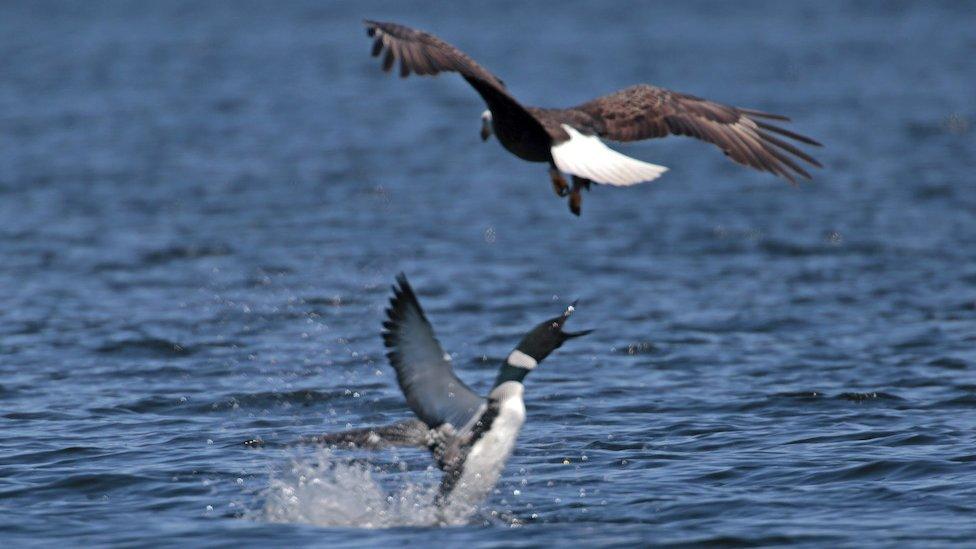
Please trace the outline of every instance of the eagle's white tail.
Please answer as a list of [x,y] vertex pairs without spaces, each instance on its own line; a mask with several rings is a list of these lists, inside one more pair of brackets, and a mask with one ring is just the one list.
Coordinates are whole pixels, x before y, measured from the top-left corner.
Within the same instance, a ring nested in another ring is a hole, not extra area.
[[656,179],[669,169],[668,168],[634,159],[609,148],[597,137],[584,135],[570,126],[563,124],[564,130],[570,135],[570,139],[551,148],[551,152],[557,168],[563,172],[590,180],[597,183],[618,186],[628,186]]

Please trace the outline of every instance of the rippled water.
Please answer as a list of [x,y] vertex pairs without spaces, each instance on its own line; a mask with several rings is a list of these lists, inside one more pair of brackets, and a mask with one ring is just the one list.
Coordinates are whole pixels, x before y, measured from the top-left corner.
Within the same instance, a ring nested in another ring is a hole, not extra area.
[[[33,2],[0,6],[0,530],[9,544],[62,540],[75,544],[384,544],[414,542],[458,545],[691,543],[896,545],[972,541],[976,508],[976,158],[972,13],[963,3],[682,3],[678,5],[544,2],[432,7],[423,4]],[[672,169],[655,184],[586,194],[579,220],[553,195],[543,166],[523,163],[478,138],[480,103],[458,78],[398,80],[380,74],[359,23],[361,16],[398,20],[435,30],[493,69],[528,103],[565,106],[643,80],[725,101],[793,115],[798,129],[827,143],[815,183],[796,188],[740,168],[704,145],[678,139],[625,146],[623,150]],[[408,272],[461,376],[482,392],[523,330],[580,297],[575,327],[599,331],[565,346],[527,379],[528,423],[496,492],[467,526],[429,528],[427,500],[438,476],[422,452],[332,453],[290,445],[298,436],[408,417],[378,337],[388,286],[399,269]],[[255,436],[269,443],[255,450],[240,443]]]

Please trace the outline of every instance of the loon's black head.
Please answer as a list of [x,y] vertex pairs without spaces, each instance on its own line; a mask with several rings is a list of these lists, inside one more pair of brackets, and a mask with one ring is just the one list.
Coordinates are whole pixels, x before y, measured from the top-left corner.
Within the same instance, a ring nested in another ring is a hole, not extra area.
[[507,358],[500,371],[495,383],[496,387],[506,381],[521,381],[533,369],[555,350],[562,346],[565,341],[591,333],[594,330],[585,330],[577,332],[564,332],[563,327],[571,314],[575,311],[576,301],[560,316],[544,321],[525,334],[520,342]]
[[594,330],[586,330],[578,332],[565,332],[563,327],[571,314],[575,311],[577,302],[573,302],[562,315],[545,321],[539,324],[526,334],[515,349],[530,357],[538,363],[544,359],[552,352],[557,349],[567,340],[589,334]]

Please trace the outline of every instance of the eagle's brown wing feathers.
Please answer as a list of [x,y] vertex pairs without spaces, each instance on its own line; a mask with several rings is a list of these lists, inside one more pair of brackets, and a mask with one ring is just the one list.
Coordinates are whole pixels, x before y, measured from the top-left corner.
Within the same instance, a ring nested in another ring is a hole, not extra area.
[[394,23],[380,22],[368,20],[364,22],[369,36],[374,38],[372,56],[378,56],[385,51],[382,68],[386,71],[391,70],[396,61],[400,61],[400,75],[405,78],[412,72],[419,75],[432,75],[442,72],[456,72],[465,77],[480,80],[500,90],[506,89],[503,82],[460,50],[431,34]]
[[821,167],[818,161],[792,144],[778,137],[774,134],[813,146],[821,146],[816,141],[772,124],[765,120],[789,121],[787,117],[758,111],[733,107],[649,85],[637,85],[593,100],[573,108],[592,117],[593,126],[601,137],[617,141],[630,141],[674,135],[690,136],[715,144],[736,162],[781,176],[794,183],[797,175],[810,179],[810,175],[796,160],[800,159],[814,166]]
[[384,53],[383,68],[388,71],[400,60],[400,75],[406,77],[412,72],[419,75],[433,75],[443,72],[457,72],[477,91],[493,114],[497,134],[499,125],[517,134],[518,146],[528,150],[527,154],[538,154],[539,149],[546,151],[553,138],[539,121],[507,91],[503,82],[458,49],[429,33],[393,23],[365,21],[368,34],[375,39],[372,52],[375,57]]

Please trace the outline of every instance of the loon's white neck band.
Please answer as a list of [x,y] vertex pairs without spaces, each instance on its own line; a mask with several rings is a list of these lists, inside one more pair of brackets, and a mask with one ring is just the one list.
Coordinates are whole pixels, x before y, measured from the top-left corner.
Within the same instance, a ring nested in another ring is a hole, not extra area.
[[538,364],[537,360],[523,352],[517,349],[515,349],[507,358],[507,364],[511,366],[530,370],[535,368]]

